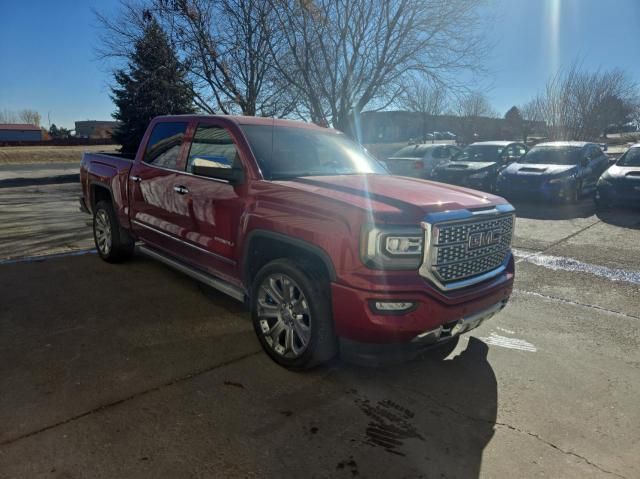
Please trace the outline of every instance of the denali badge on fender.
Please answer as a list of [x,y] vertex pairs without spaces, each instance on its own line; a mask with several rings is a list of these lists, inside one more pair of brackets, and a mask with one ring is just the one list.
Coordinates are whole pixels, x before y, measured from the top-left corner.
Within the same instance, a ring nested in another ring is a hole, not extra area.
[[502,233],[500,229],[496,229],[487,231],[480,232],[470,233],[468,237],[468,249],[471,250],[486,246],[492,245],[500,242]]

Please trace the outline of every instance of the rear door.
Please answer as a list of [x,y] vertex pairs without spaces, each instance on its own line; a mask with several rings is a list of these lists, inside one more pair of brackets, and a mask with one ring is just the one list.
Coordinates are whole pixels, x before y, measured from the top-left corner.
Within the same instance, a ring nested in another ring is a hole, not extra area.
[[178,170],[183,170],[185,151],[185,137],[189,123],[185,122],[159,122],[154,125],[142,157],[132,167],[129,180],[130,215],[133,229],[138,237],[145,242],[173,253],[181,233],[180,220],[184,213],[181,209],[185,206],[179,200],[179,196],[176,191]]

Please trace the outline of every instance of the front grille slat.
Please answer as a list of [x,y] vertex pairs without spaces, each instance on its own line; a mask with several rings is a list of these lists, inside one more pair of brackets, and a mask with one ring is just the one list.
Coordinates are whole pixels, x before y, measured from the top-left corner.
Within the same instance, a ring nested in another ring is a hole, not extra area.
[[[445,288],[449,284],[475,277],[482,276],[500,268],[509,256],[514,224],[514,214],[503,214],[489,218],[480,217],[457,221],[433,224],[431,230],[433,234],[425,243],[428,249],[424,257],[430,260],[423,267],[427,269],[428,276],[432,276]],[[494,244],[473,244],[469,237],[485,237],[489,231],[494,236],[499,235]]]

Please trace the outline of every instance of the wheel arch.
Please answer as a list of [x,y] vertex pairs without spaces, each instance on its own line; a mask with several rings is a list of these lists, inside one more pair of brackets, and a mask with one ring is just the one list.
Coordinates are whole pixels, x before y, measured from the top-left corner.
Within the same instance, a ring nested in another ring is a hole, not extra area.
[[330,281],[336,281],[336,270],[328,253],[318,246],[301,239],[265,230],[254,230],[249,233],[244,244],[242,269],[244,281],[249,290],[252,281],[258,271],[269,262],[281,258],[288,258],[307,265]]

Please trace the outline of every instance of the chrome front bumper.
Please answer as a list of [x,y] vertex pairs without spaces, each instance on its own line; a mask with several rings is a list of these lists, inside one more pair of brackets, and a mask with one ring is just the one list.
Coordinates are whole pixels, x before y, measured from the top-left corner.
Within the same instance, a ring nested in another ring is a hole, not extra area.
[[502,310],[507,305],[507,300],[503,300],[490,307],[468,316],[462,318],[457,321],[450,322],[435,329],[428,331],[417,336],[412,341],[413,343],[428,344],[433,344],[450,339],[456,336],[470,331],[476,328]]

